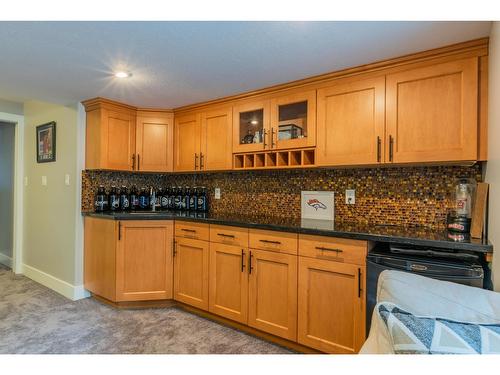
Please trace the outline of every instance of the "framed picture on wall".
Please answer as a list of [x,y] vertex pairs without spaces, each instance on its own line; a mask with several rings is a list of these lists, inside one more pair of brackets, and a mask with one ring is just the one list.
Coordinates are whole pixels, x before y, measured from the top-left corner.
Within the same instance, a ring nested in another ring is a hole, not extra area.
[[36,134],[37,156],[37,163],[54,162],[56,159],[56,122],[53,121],[36,127]]

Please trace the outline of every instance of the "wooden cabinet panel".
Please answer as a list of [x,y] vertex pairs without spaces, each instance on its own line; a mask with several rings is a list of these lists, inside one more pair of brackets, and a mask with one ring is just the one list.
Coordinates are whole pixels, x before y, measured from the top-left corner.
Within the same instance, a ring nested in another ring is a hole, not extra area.
[[84,285],[86,289],[93,293],[109,300],[114,301],[116,297],[116,237],[117,223],[113,220],[101,219],[90,217],[84,217]]
[[247,323],[248,301],[248,276],[246,269],[248,250],[241,247],[216,243],[210,243],[210,259],[209,286],[210,290],[209,297],[209,311],[211,312],[242,323]]
[[248,324],[253,327],[290,340],[296,340],[297,314],[297,256],[258,250],[250,250],[249,277],[249,307]]
[[363,344],[365,337],[365,267],[348,264],[343,264],[331,261],[299,257],[298,282],[298,343],[329,353],[357,353]]
[[258,249],[271,251],[292,254],[297,255],[298,235],[294,233],[281,232],[255,229],[249,229],[249,248]]
[[107,141],[107,169],[124,170],[132,170],[132,158],[135,152],[135,117],[115,111],[109,111],[106,119],[108,128]]
[[174,136],[174,171],[190,171],[199,170],[200,164],[200,157],[201,123],[199,114],[193,114],[175,117]]
[[370,243],[365,241],[321,236],[299,234],[299,248],[298,252],[300,256],[310,257],[314,258],[330,260],[338,262],[356,264],[364,266],[366,262],[366,256]]
[[154,300],[172,298],[173,266],[172,262],[173,226],[172,221],[121,221],[120,224],[116,257],[116,301],[123,301]]
[[271,99],[271,135],[270,139],[271,149],[281,149],[307,147],[311,147],[316,145],[316,90],[309,90],[309,91],[294,93]]
[[[250,152],[270,149],[271,140],[270,115],[270,100],[262,100],[260,101],[251,101],[233,107],[233,152]],[[245,140],[246,136],[253,136],[253,140]]]
[[401,72],[387,75],[386,88],[386,119],[387,123],[386,160],[397,163],[477,160],[478,118],[478,58],[470,58]]
[[191,222],[175,221],[175,237],[183,237],[193,239],[197,239],[207,241],[209,240],[210,233],[209,228],[209,224],[201,223]]
[[249,237],[249,229],[247,228],[236,227],[220,225],[210,225],[210,241],[230,245],[246,248],[248,247]]
[[227,109],[216,110],[203,113],[201,123],[201,141],[200,164],[200,170],[224,170],[232,168],[232,108],[225,108]]
[[173,116],[170,114],[154,113],[147,113],[138,112],[136,131],[136,169],[142,171],[146,171],[169,172],[173,170]]
[[201,309],[208,310],[209,306],[208,302],[209,298],[209,243],[205,241],[175,237],[174,262],[174,299]]
[[344,165],[373,164],[383,162],[383,149],[385,122],[385,77],[379,77],[361,80],[340,80],[335,82],[334,86],[329,87],[318,90],[318,114],[317,147],[316,152],[318,165]]

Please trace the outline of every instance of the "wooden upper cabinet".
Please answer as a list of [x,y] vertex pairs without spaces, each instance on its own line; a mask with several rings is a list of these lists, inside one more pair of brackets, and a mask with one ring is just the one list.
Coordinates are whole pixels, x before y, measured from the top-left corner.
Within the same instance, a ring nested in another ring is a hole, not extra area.
[[357,353],[365,340],[365,304],[364,282],[365,268],[361,266],[340,263],[333,261],[308,258],[299,256],[298,279],[298,343],[329,353]]
[[233,152],[250,152],[270,149],[271,136],[270,119],[270,100],[258,100],[244,103],[233,107]]
[[140,171],[163,172],[171,172],[173,169],[173,115],[171,112],[149,111],[141,111],[137,111],[136,136],[136,170]]
[[374,164],[383,162],[383,149],[385,122],[385,77],[381,77],[359,80],[347,79],[335,81],[334,86],[318,89],[318,120],[316,157],[318,165],[345,165]]
[[189,114],[187,115],[175,116],[174,137],[174,171],[194,171],[199,170],[200,164],[200,152],[201,130],[201,116],[198,114]]
[[387,75],[386,88],[386,124],[387,128],[386,139],[386,160],[393,163],[477,160],[478,120],[478,57],[465,59],[424,67]]
[[173,265],[172,261],[173,243],[173,221],[136,221],[120,221],[117,246],[116,261],[116,301],[131,301],[171,299],[173,295]]
[[281,149],[307,147],[311,147],[316,145],[316,90],[312,90],[282,96],[271,99],[271,122],[270,149]]
[[200,163],[200,170],[226,170],[232,168],[232,110],[230,107],[222,109],[205,112],[201,114],[201,140]]
[[136,121],[135,108],[100,98],[83,101],[87,113],[86,130],[86,169],[105,169],[131,171],[134,165],[136,127]]

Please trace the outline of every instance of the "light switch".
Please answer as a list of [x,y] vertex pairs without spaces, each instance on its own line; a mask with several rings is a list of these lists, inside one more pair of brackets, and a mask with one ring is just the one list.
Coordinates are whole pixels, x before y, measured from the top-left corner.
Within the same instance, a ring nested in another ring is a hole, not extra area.
[[28,186],[28,178],[26,175],[24,178],[24,186]]
[[220,188],[215,188],[215,199],[221,199],[221,192]]
[[41,182],[42,186],[47,186],[47,176],[42,176],[41,178]]
[[65,174],[65,185],[68,186],[70,185],[70,176],[69,174]]

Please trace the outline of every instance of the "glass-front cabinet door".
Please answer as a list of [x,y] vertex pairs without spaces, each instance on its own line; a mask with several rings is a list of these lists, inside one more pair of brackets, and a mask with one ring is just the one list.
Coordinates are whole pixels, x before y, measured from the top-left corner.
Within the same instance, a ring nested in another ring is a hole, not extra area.
[[234,107],[233,112],[233,152],[251,152],[270,149],[270,138],[269,115],[270,102],[267,100],[265,101],[250,102]]
[[270,145],[271,149],[281,149],[316,146],[316,91],[312,90],[304,92],[278,97],[271,100],[271,126]]

